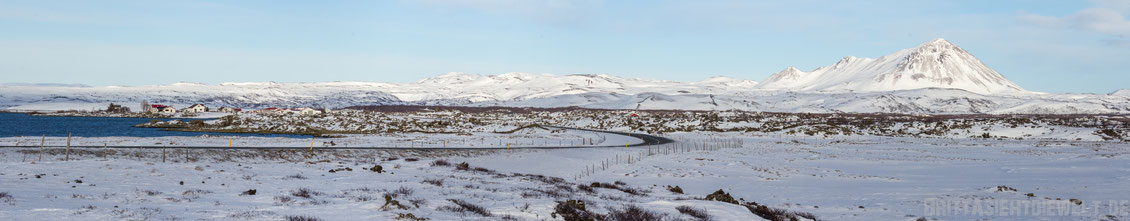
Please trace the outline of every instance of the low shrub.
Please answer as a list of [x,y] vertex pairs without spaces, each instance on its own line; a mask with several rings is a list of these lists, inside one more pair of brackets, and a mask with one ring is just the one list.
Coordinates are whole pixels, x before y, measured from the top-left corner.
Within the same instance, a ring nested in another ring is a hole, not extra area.
[[640,208],[634,205],[630,205],[622,209],[610,209],[607,218],[610,220],[662,220],[665,215]]
[[322,195],[322,193],[311,190],[307,188],[300,188],[296,190],[291,192],[291,196],[303,198],[307,198],[308,199],[313,197],[314,196]]
[[386,210],[392,208],[400,209],[403,210],[407,210],[408,208],[400,203],[399,201],[395,200],[391,194],[386,194],[383,196],[385,200],[385,203],[381,208]]
[[814,215],[810,213],[800,212],[794,212],[783,209],[771,208],[759,204],[755,202],[747,202],[741,205],[745,206],[750,212],[763,218],[768,220],[777,221],[781,221],[798,220],[801,218],[812,220],[818,220]]
[[576,188],[585,192],[591,193],[595,192],[594,191],[593,187],[581,184],[578,184]]
[[285,219],[287,221],[319,221],[322,220],[314,217],[298,216],[286,216]]
[[709,215],[706,211],[705,209],[700,209],[685,205],[681,205],[676,207],[676,210],[683,214],[696,218],[700,220],[710,220],[710,216]]
[[445,160],[441,160],[436,160],[431,163],[431,166],[435,167],[438,166],[451,166],[451,164]]
[[554,212],[550,213],[552,218],[556,218],[559,216],[566,221],[585,221],[606,220],[605,216],[587,210],[585,202],[581,200],[569,200],[565,201],[558,201],[556,206],[554,208]]
[[9,204],[13,204],[14,198],[9,192],[0,192],[0,202],[8,203]]
[[457,212],[471,212],[485,217],[489,217],[492,215],[489,211],[484,208],[480,206],[469,203],[465,201],[454,199],[448,199],[459,207],[444,207],[444,209]]
[[[594,182],[590,184],[590,187],[595,188],[600,188],[613,189],[617,190],[633,195],[645,195],[647,194],[643,191],[635,189],[629,187],[625,187],[618,185],[611,184],[607,183]],[[622,184],[624,182],[617,182]]]
[[421,182],[424,183],[431,184],[437,186],[442,186],[443,184],[443,179],[425,179]]
[[396,219],[401,220],[406,220],[421,221],[428,220],[427,218],[417,217],[414,214],[410,213],[398,213]]
[[717,201],[729,203],[734,204],[739,204],[739,202],[733,198],[730,194],[724,192],[723,190],[719,189],[719,190],[713,193],[706,196],[706,200]]
[[677,186],[671,187],[673,186],[667,186],[667,188],[670,192],[678,194],[684,194],[683,189],[681,187]]
[[472,169],[473,171],[487,173],[495,173],[495,171],[481,167],[476,167]]
[[414,191],[413,189],[406,187],[403,186],[392,192],[395,194],[397,194],[403,196],[407,196],[411,195]]

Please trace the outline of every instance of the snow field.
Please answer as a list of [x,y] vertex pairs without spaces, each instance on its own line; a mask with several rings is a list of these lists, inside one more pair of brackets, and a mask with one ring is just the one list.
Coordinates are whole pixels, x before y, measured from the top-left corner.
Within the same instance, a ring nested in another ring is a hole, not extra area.
[[[960,220],[976,219],[1039,220],[1125,218],[1125,214],[1094,213],[1077,216],[1023,216],[925,215],[924,202],[932,200],[1039,200],[1062,202],[1079,199],[1083,208],[1110,212],[1109,200],[1130,200],[1130,168],[1130,144],[1123,142],[870,137],[866,136],[819,138],[803,136],[764,136],[736,133],[677,133],[669,135],[681,144],[706,143],[708,148],[647,155],[629,163],[622,161],[581,175],[586,169],[615,157],[655,151],[656,147],[629,147],[534,150],[313,150],[169,150],[164,163],[158,150],[87,148],[72,153],[72,161],[63,162],[64,155],[55,149],[38,162],[36,148],[2,148],[0,154],[0,189],[12,196],[0,206],[0,216],[21,220],[38,220],[46,217],[70,219],[173,219],[274,220],[296,215],[332,220],[361,219],[391,219],[407,213],[436,220],[496,220],[510,217],[521,220],[548,220],[557,202],[579,198],[598,214],[632,205],[672,218],[693,219],[674,209],[681,204],[703,209],[716,220],[758,220],[742,206],[699,199],[720,189],[741,200],[793,211],[813,213],[821,220],[913,220],[921,217]],[[576,186],[594,183],[626,183],[620,187],[644,193],[639,195],[608,188],[596,188],[589,194]],[[478,206],[492,215],[485,216],[463,209],[450,199]],[[386,206],[385,194],[406,207]],[[666,186],[680,186],[684,194],[671,193]],[[381,164],[383,174],[365,169]],[[431,166],[442,158],[450,166]],[[257,189],[257,195],[239,195],[250,189]],[[310,198],[298,196],[304,187]],[[111,152],[100,157],[98,151]],[[459,170],[461,162],[469,165]]]

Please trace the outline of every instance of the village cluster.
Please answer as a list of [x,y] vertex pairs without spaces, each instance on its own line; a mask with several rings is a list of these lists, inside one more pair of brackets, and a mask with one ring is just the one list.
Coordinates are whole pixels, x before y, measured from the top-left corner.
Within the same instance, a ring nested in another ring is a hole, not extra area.
[[[194,104],[182,109],[178,109],[171,105],[155,104],[149,104],[146,102],[142,102],[142,112],[145,113],[199,113],[211,112],[228,113],[238,113],[243,112],[243,108],[221,107],[214,109],[210,108],[202,104]],[[289,113],[305,115],[313,115],[331,112],[329,108],[321,109],[321,110],[309,107],[289,108],[284,108],[270,107],[268,108],[248,111],[248,112],[259,113],[269,113],[282,114]]]

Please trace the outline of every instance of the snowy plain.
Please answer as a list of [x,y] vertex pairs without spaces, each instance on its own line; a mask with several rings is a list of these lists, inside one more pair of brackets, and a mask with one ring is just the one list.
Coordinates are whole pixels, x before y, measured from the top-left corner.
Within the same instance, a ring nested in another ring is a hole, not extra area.
[[[35,148],[0,148],[0,191],[11,195],[0,204],[0,215],[14,220],[69,219],[128,219],[279,220],[291,215],[331,220],[372,219],[389,220],[409,213],[434,220],[549,220],[557,201],[581,199],[599,214],[632,204],[672,219],[694,219],[675,210],[679,204],[704,209],[716,220],[757,220],[745,207],[700,198],[720,189],[740,199],[791,211],[809,212],[822,220],[913,220],[923,217],[945,220],[991,219],[998,220],[1126,219],[1122,203],[1130,197],[1130,145],[1125,142],[872,137],[866,136],[815,138],[806,136],[762,135],[734,133],[678,133],[670,135],[678,142],[660,147],[594,148],[539,150],[321,150],[310,152],[301,149],[274,157],[262,150],[169,150],[165,163],[159,150],[86,148],[74,151],[67,162],[61,148],[52,148],[40,161]],[[1056,202],[1080,200],[1085,211],[1066,216],[1033,216],[948,214],[928,217],[925,202],[938,199],[958,201],[989,200],[1042,200]],[[602,187],[589,194],[571,186],[618,181],[645,194],[632,194]],[[491,216],[454,209],[457,205],[450,198],[483,207]],[[462,170],[449,166],[432,166],[435,159],[452,163],[466,162],[474,169]],[[406,207],[386,206],[385,194]],[[685,194],[669,192],[667,186],[680,186]],[[383,174],[364,169],[381,164]],[[532,175],[563,178],[555,182]],[[305,187],[310,197],[295,196]],[[240,194],[256,188],[257,195]],[[624,156],[636,156],[630,164]],[[327,172],[348,167],[350,171]]]

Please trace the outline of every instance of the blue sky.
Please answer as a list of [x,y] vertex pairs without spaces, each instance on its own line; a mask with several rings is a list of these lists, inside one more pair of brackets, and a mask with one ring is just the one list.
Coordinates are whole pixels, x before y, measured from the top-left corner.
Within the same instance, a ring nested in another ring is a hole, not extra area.
[[936,38],[945,38],[971,52],[988,65],[1026,89],[1035,91],[1105,93],[1130,85],[1130,0],[1063,1],[1059,0],[993,1],[913,1],[891,0],[855,1],[737,1],[715,0],[679,1],[525,0],[255,1],[118,1],[0,1],[0,83],[79,83],[91,85],[131,85],[166,84],[181,81],[208,83],[256,81],[359,81],[408,82],[449,72],[496,74],[511,72],[566,74],[606,73],[620,76],[692,81],[720,75],[759,81],[791,65],[806,70],[834,63],[844,56],[877,57]]

